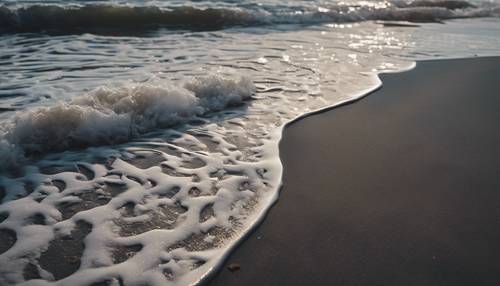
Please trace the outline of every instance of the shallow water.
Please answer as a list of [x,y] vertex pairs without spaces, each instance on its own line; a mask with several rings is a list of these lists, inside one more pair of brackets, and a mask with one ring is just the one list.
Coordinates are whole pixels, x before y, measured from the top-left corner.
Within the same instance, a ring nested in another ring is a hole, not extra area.
[[[178,14],[178,7],[195,7],[189,13],[207,13],[205,8],[218,9],[214,20],[223,15],[217,26],[186,23],[149,22],[140,17],[131,17],[131,25],[141,29],[117,28],[128,10],[99,6],[106,20],[89,28],[77,21],[65,22],[65,27],[36,25],[37,29],[25,28],[41,19],[39,14],[22,14],[19,9],[29,10],[33,2],[3,2],[5,9],[20,16],[0,36],[0,102],[2,171],[0,195],[0,239],[9,242],[0,245],[0,284],[48,285],[87,285],[98,282],[106,285],[181,285],[197,283],[213,270],[231,249],[262,217],[278,195],[282,169],[278,154],[278,144],[284,124],[305,114],[356,98],[380,85],[376,73],[399,71],[414,66],[414,60],[500,54],[500,21],[495,17],[448,20],[446,24],[395,22],[386,20],[435,21],[470,16],[496,16],[496,3],[489,2],[466,8],[464,2],[444,1],[432,5],[383,2],[330,3],[324,2],[212,2],[110,2],[119,7],[149,7]],[[86,10],[87,3],[54,1],[36,12],[64,18],[67,9]]]

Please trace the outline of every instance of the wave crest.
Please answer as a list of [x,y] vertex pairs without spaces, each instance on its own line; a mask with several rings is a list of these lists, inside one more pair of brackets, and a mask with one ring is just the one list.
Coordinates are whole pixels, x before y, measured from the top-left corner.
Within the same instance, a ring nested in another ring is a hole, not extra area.
[[64,150],[71,148],[120,143],[126,142],[139,135],[160,128],[165,128],[185,122],[194,117],[221,110],[228,107],[238,105],[249,99],[255,91],[255,87],[249,78],[227,79],[216,75],[203,78],[198,78],[179,86],[164,82],[156,84],[144,83],[119,87],[101,87],[85,95],[77,97],[68,103],[62,103],[49,107],[41,107],[18,113],[11,122],[3,126],[0,135],[0,153],[13,163],[19,159],[20,154],[29,155],[35,153]]

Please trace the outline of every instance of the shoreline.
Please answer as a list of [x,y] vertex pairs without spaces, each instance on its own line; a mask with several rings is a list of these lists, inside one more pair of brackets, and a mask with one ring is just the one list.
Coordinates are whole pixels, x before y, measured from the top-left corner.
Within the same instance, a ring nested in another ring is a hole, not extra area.
[[[270,169],[275,169],[279,172],[278,179],[272,184],[278,186],[276,190],[273,190],[273,194],[265,198],[266,202],[262,203],[262,207],[257,212],[253,214],[249,222],[247,222],[245,228],[238,237],[231,241],[225,248],[222,256],[210,264],[210,269],[201,276],[193,285],[197,284],[202,285],[210,284],[212,280],[216,277],[225,269],[224,265],[227,264],[228,257],[252,236],[254,232],[258,229],[265,220],[272,208],[279,202],[283,185],[283,163],[280,155],[270,165],[274,166]],[[271,133],[273,139],[268,140],[269,148],[274,150],[270,153],[280,153],[280,146],[283,139],[284,133],[289,126],[303,119],[330,111],[334,109],[339,108],[345,105],[350,105],[379,90],[382,86],[381,76],[385,74],[394,74],[406,72],[416,68],[417,61],[409,61],[407,66],[398,70],[373,73],[372,76],[375,81],[374,85],[370,87],[355,93],[349,98],[321,108],[305,113],[299,115],[286,122],[281,126],[275,129]]]
[[[280,147],[280,153],[284,154],[281,158],[285,165],[284,186],[280,193],[280,203],[273,207],[266,216],[263,223],[257,226],[255,230],[251,231],[251,235],[234,251],[229,254],[228,263],[234,262],[239,263],[238,260],[241,260],[241,270],[234,273],[230,273],[224,268],[217,273],[212,281],[211,285],[230,285],[237,282],[240,285],[260,283],[264,285],[269,281],[264,278],[265,274],[256,272],[252,264],[259,262],[267,265],[267,268],[276,268],[276,265],[270,265],[265,261],[261,261],[263,257],[258,257],[257,253],[265,252],[272,253],[272,247],[279,247],[279,244],[289,245],[291,242],[283,241],[279,243],[270,238],[266,239],[267,236],[278,237],[281,235],[276,230],[272,229],[272,225],[279,221],[284,222],[288,222],[293,219],[289,218],[286,220],[275,218],[276,214],[280,208],[288,208],[282,205],[287,203],[282,202],[287,195],[287,191],[292,184],[287,183],[287,173],[291,172],[287,167],[287,161],[291,160],[287,152],[296,152],[299,147],[295,145],[295,150],[287,151],[287,145],[291,139],[287,138],[287,134],[291,133],[306,121],[314,121],[316,117],[327,117],[331,114],[338,113],[340,110],[354,108],[377,95],[387,93],[387,88],[390,88],[391,81],[395,80],[390,78],[407,77],[412,77],[413,73],[420,73],[419,77],[423,77],[420,66],[444,66],[451,62],[468,62],[468,68],[475,64],[469,62],[486,62],[490,60],[498,62],[499,58],[480,58],[474,58],[454,60],[423,61],[418,63],[417,68],[410,71],[394,74],[383,74],[379,77],[383,78],[384,85],[382,89],[376,88],[372,91],[366,93],[362,96],[347,103],[345,102],[299,117],[286,124],[285,130],[280,145],[284,147],[284,152]],[[286,272],[289,271],[295,271],[296,269],[292,267],[286,267],[282,264],[289,264],[288,260],[292,258],[286,253],[278,252],[282,256],[283,262],[278,268]],[[305,283],[305,280],[296,279],[287,282],[280,280],[278,281],[288,284],[291,282],[300,283]],[[313,132],[314,127],[308,129],[304,129],[300,132]],[[308,256],[304,253],[299,253],[301,258]],[[328,233],[327,231],[327,235],[336,235],[336,232]],[[318,261],[321,265],[326,262],[324,258],[323,261]],[[416,82],[418,79],[411,78],[410,81]],[[364,98],[368,95],[372,95],[365,100],[360,98]],[[297,242],[297,247],[301,246],[301,242]],[[303,137],[311,137],[309,136],[299,136],[298,140]],[[262,244],[267,251],[262,250]],[[299,239],[303,238],[298,232]],[[273,279],[274,283],[277,283],[277,279]],[[315,259],[312,255],[309,259]],[[326,126],[332,125],[329,122]],[[306,158],[301,158],[302,162]],[[248,277],[253,277],[250,281]],[[325,283],[332,282],[327,280]],[[422,81],[419,83],[425,85]],[[300,214],[301,210],[296,212]],[[331,220],[336,218],[327,218]],[[357,104],[349,104],[355,102]],[[327,123],[323,123],[323,127]],[[300,134],[303,135],[310,135],[308,134]],[[309,167],[314,169],[314,166]]]

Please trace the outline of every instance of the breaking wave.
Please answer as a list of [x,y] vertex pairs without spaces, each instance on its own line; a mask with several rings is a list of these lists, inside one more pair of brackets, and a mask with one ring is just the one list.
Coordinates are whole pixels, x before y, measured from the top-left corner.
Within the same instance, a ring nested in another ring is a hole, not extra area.
[[179,87],[167,82],[155,83],[144,83],[119,87],[101,87],[85,95],[76,97],[67,103],[60,103],[54,106],[34,108],[17,114],[12,121],[2,126],[0,133],[0,153],[4,159],[4,164],[15,164],[26,155],[54,151],[60,151],[70,148],[109,144],[123,143],[141,134],[160,128],[165,128],[188,121],[194,117],[221,110],[227,107],[239,105],[251,97],[255,90],[253,82],[247,78],[241,78],[236,80],[223,78],[219,76],[211,76],[204,78],[197,78]]
[[79,32],[123,28],[147,29],[162,27],[212,30],[235,26],[253,26],[275,24],[313,24],[333,22],[356,22],[370,20],[423,22],[437,22],[448,19],[461,18],[498,16],[500,12],[499,7],[491,6],[478,7],[465,1],[455,0],[417,0],[409,2],[402,1],[386,2],[382,5],[356,5],[336,4],[323,7],[303,7],[291,9],[238,8],[201,8],[186,6],[167,8],[152,6],[127,6],[100,4],[63,6],[53,5],[35,5],[14,7],[0,6],[0,32],[38,32],[42,31]]

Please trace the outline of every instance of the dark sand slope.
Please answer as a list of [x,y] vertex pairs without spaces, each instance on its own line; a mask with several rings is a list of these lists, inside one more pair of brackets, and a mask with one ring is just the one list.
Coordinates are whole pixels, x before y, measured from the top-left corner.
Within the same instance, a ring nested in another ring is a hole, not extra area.
[[241,270],[232,273],[223,268],[210,285],[453,285],[500,285],[500,58],[483,58],[479,59],[449,60],[418,63],[417,68],[407,73],[382,75],[383,88],[358,102],[300,120],[287,128],[280,148],[284,167],[284,187],[279,200],[261,226],[227,260],[241,264]]

